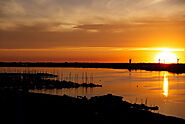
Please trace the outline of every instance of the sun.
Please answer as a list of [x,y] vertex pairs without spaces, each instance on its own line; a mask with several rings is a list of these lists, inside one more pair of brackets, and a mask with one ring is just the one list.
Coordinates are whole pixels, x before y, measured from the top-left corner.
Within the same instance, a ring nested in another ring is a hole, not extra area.
[[155,62],[158,63],[177,63],[178,59],[176,55],[173,53],[169,51],[165,51],[158,53],[155,58]]

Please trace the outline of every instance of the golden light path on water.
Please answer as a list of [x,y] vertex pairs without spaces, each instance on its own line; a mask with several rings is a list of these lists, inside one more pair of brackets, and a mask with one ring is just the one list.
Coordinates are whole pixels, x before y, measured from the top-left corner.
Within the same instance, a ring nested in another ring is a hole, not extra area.
[[168,76],[166,72],[164,75],[163,88],[163,95],[167,97],[168,95]]

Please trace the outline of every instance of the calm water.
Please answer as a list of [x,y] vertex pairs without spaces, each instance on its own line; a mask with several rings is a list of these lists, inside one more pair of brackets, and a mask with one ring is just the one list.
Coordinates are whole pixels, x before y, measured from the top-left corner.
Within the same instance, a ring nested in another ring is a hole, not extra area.
[[62,95],[65,94],[76,97],[77,96],[85,96],[89,97],[98,95],[102,95],[110,93],[116,95],[123,96],[123,99],[133,103],[145,103],[147,98],[147,105],[158,105],[160,108],[159,112],[166,115],[170,115],[183,118],[185,119],[185,74],[179,74],[179,75],[166,72],[167,71],[151,71],[153,72],[141,70],[129,72],[128,70],[124,69],[102,69],[80,68],[37,68],[39,67],[31,68],[17,68],[10,67],[12,68],[0,68],[0,72],[46,72],[55,74],[59,75],[58,79],[72,80],[80,83],[86,80],[85,78],[81,78],[87,74],[88,79],[87,80],[89,82],[93,82],[104,85],[102,88],[84,88],[70,89],[38,90],[34,90],[34,92],[38,92],[42,93]]

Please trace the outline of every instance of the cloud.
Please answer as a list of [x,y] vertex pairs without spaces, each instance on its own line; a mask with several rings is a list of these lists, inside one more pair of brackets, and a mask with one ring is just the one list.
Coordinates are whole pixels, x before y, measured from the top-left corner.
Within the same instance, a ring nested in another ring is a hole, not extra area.
[[25,11],[22,5],[14,0],[9,0],[3,1],[4,0],[0,1],[0,16],[3,17],[13,17],[25,15]]
[[[51,48],[60,46],[71,47],[126,47],[124,48],[131,47],[139,47],[144,48],[157,47],[157,49],[160,45],[163,47],[182,47],[184,42],[179,42],[184,40],[184,25],[183,27],[184,22],[166,22],[158,21],[154,22],[143,20],[144,21],[136,21],[131,24],[124,23],[102,24],[87,24],[75,25],[70,23],[48,22],[39,22],[31,24],[25,24],[17,23],[14,27],[7,30],[5,28],[0,30],[0,48],[3,49],[9,48],[13,49],[17,49],[46,48]],[[179,46],[178,43],[182,43]],[[167,37],[166,39],[162,37]],[[8,26],[11,27],[11,25]]]
[[173,16],[181,15],[184,10],[185,5],[183,4],[183,0],[157,0],[153,1],[143,0],[101,0],[54,0],[15,0],[7,0],[5,1],[0,1],[0,15],[1,19],[9,23],[21,22],[28,23],[32,23],[40,21],[50,21],[67,23],[71,23],[76,25],[83,24],[90,24],[88,23],[95,24],[100,23],[102,24],[107,23],[111,23],[111,21],[120,21],[129,22],[133,19],[137,18],[152,17],[163,17],[167,18]]
[[[0,0],[0,48],[4,49],[9,48],[15,49],[44,48],[52,48],[57,46],[78,47],[129,47],[148,47],[160,45],[162,46],[167,45],[175,45],[179,41],[184,42],[184,24],[185,26],[184,17],[184,13],[185,7],[184,0],[157,0],[153,1],[145,0]],[[157,40],[160,39],[165,40],[162,42]],[[177,46],[184,46],[181,44]]]

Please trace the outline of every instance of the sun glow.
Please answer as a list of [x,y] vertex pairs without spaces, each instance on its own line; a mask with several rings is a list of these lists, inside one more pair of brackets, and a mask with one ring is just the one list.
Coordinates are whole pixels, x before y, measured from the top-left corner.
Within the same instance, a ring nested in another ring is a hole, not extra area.
[[165,51],[158,53],[155,58],[155,62],[158,63],[177,63],[178,61],[178,60],[177,56],[173,53],[169,51],[166,51],[165,49]]

